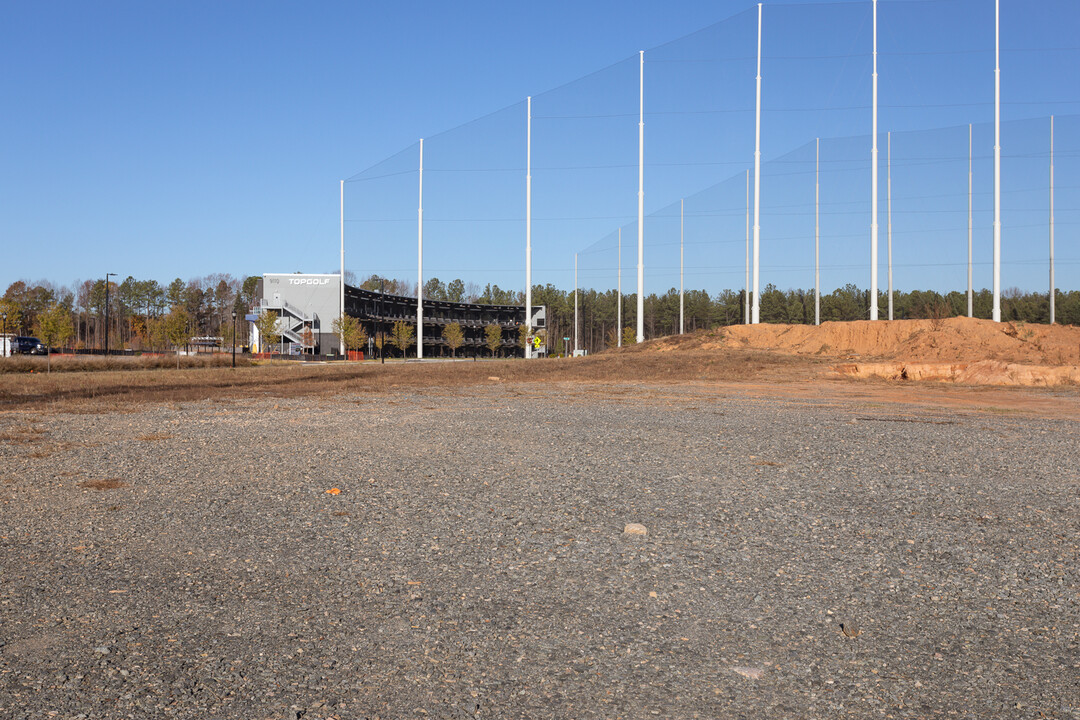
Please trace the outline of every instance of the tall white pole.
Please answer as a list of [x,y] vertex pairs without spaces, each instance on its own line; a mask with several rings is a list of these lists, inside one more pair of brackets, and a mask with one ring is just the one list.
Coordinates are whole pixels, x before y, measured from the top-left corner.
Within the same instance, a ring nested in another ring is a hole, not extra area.
[[340,306],[340,317],[342,324],[342,333],[339,339],[341,347],[341,354],[347,358],[347,349],[345,345],[344,329],[345,307],[345,273],[344,248],[344,180],[340,180],[340,236],[341,240],[340,247],[341,274],[340,279],[340,296],[339,300]]
[[749,169],[746,169],[746,250],[744,308],[744,324],[751,324],[750,296],[751,294],[750,277],[750,180]]
[[636,340],[639,344],[644,341],[644,264],[643,260],[644,244],[644,122],[643,118],[644,72],[644,51],[640,51],[639,130],[639,179],[638,202],[638,256],[637,279],[637,325]]
[[1049,324],[1055,324],[1055,305],[1056,297],[1054,257],[1054,116],[1051,116],[1050,151],[1050,203],[1049,208],[1050,212],[1049,223]]
[[762,16],[762,3],[758,3],[757,64],[756,89],[755,148],[754,195],[753,259],[753,293],[751,317],[751,322],[756,325],[759,321],[760,312],[759,293],[759,266],[760,222],[760,162],[761,154],[760,150],[761,124],[761,80]]
[[993,259],[993,303],[992,318],[994,322],[1000,322],[1001,318],[1000,296],[1001,224],[1001,185],[1000,100],[1000,0],[996,0],[995,5],[995,136],[994,159],[994,217],[993,226],[994,236]]
[[621,226],[618,230],[618,247],[617,262],[618,266],[617,273],[617,294],[618,298],[617,313],[617,347],[622,347],[623,322],[622,317],[621,267]]
[[872,195],[871,240],[871,277],[870,300],[870,320],[874,321],[878,319],[878,160],[878,83],[877,60],[877,0],[873,0],[873,79],[872,140],[872,172],[871,191]]
[[815,191],[815,325],[820,325],[820,219],[819,215],[820,195],[820,138],[817,138],[816,143]]
[[575,252],[574,259],[574,352],[576,353],[579,347],[578,303],[578,256]]
[[888,264],[888,321],[894,320],[893,289],[892,246],[892,222],[891,181],[891,130],[887,136],[887,252],[888,256],[887,260]]
[[[526,314],[527,336],[532,330],[532,293],[531,270],[531,95],[527,99],[527,164],[526,187]],[[532,343],[525,342],[525,359],[532,358]]]
[[972,284],[972,278],[971,274],[972,260],[971,246],[972,232],[974,228],[974,217],[971,211],[971,199],[973,183],[973,177],[971,171],[971,123],[968,123],[968,317],[975,317],[975,289]]
[[684,334],[685,330],[684,315],[684,199],[680,199],[680,204],[680,330],[680,334]]
[[418,274],[417,297],[417,326],[416,330],[417,354],[417,360],[423,359],[423,311],[422,307],[423,289],[423,159],[423,139],[420,139],[419,154],[419,196],[418,219]]

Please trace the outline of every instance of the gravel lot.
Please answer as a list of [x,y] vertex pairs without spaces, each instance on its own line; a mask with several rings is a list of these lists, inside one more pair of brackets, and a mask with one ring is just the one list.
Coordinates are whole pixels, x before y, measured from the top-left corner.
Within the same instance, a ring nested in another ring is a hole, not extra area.
[[[962,413],[843,402],[765,400],[702,386],[492,384],[471,389],[141,406],[131,413],[78,414],[9,412],[0,415],[0,718],[634,718],[841,717],[1080,718],[1080,427],[1075,421],[1036,419],[1013,413]],[[646,525],[647,536],[623,534],[627,522]]]

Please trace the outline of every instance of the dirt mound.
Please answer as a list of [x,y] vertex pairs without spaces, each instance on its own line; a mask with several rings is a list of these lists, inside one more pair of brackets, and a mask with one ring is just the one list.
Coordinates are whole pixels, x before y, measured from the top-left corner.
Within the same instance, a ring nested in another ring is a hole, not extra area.
[[819,326],[766,324],[733,326],[687,335],[662,338],[639,347],[643,351],[661,352],[742,348],[790,355],[852,361],[834,367],[840,375],[895,380],[928,380],[980,385],[1080,385],[1080,326],[1035,325],[1018,322],[995,323],[991,321],[958,317],[942,320],[919,320],[828,322]]
[[819,326],[766,324],[730,326],[719,330],[688,336],[665,338],[650,344],[657,351],[743,347],[791,354],[847,359],[860,358],[914,362],[938,362],[971,363],[989,360],[1001,362],[1060,366],[1080,363],[1080,327],[1003,323],[958,317],[944,320],[919,320],[826,322]]
[[864,378],[878,378],[890,380],[912,380],[952,382],[970,385],[1035,386],[1080,385],[1080,367],[1070,366],[1027,365],[994,361],[980,361],[972,363],[925,362],[907,363],[846,363],[835,367],[836,372],[846,376]]

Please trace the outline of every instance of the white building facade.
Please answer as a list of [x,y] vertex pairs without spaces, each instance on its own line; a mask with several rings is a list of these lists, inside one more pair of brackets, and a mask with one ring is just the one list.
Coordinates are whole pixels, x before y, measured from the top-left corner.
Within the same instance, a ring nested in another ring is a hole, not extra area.
[[299,273],[285,274],[269,273],[262,276],[257,292],[258,306],[248,318],[250,322],[265,312],[274,312],[279,317],[277,331],[281,334],[280,343],[272,348],[266,347],[252,321],[251,335],[254,352],[281,352],[287,354],[305,354],[342,355],[340,339],[333,331],[333,326],[340,316],[341,278],[339,274],[309,274]]

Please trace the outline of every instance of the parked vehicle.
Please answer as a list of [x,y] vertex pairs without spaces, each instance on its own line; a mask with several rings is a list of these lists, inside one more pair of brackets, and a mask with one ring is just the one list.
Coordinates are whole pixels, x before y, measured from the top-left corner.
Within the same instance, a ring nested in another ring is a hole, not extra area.
[[47,355],[47,349],[37,337],[19,336],[12,338],[11,351],[12,355],[20,354],[27,355]]

